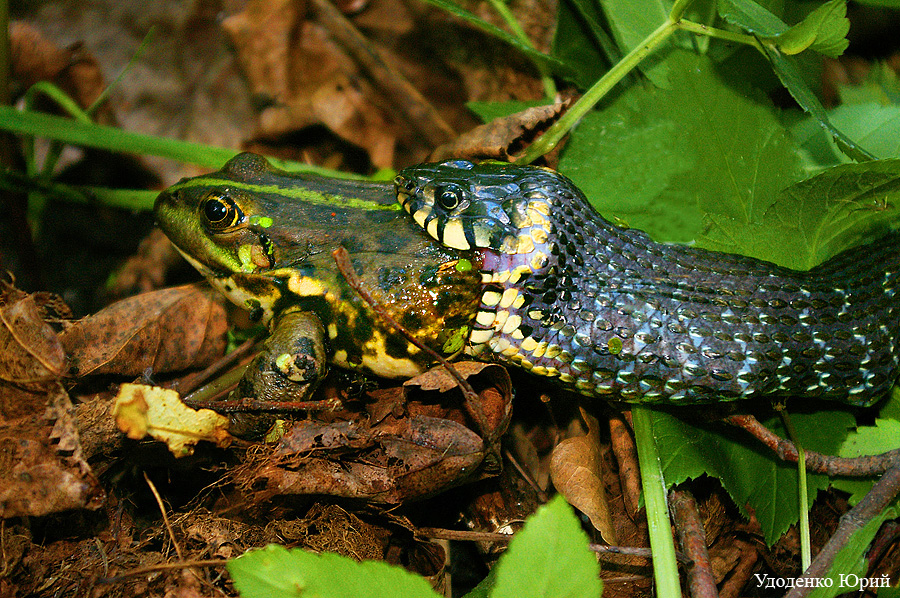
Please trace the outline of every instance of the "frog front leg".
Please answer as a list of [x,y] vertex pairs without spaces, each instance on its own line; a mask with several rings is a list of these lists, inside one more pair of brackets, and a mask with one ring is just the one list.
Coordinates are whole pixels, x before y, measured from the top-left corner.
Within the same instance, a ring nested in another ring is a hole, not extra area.
[[[236,389],[232,392],[230,399],[240,402],[246,399],[255,399],[258,403],[280,403],[305,401],[311,396],[327,372],[327,354],[325,344],[325,329],[316,314],[295,308],[285,310],[270,323],[271,333],[262,350],[250,363]],[[246,438],[261,438],[278,418],[277,414],[263,410],[239,411],[230,414],[229,431],[236,436]]]
[[235,398],[241,399],[251,397],[261,402],[286,402],[303,401],[310,397],[327,372],[327,355],[325,345],[325,330],[319,318],[313,313],[294,308],[286,310],[272,320],[270,336],[264,344],[263,350],[251,361],[235,392]]

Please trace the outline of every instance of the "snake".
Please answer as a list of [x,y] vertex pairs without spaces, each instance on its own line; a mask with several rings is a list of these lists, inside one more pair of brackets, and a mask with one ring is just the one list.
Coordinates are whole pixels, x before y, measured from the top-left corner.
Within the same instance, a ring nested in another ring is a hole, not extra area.
[[900,272],[899,233],[891,232],[869,244],[849,249],[807,271],[789,269],[767,261],[680,244],[658,243],[643,231],[613,224],[598,214],[571,180],[549,168],[460,160],[406,167],[397,174],[395,185],[399,203],[422,229],[446,247],[470,253],[482,276],[481,298],[467,349],[473,355],[490,356],[545,377],[586,396],[653,404],[696,404],[768,396],[830,399],[856,406],[869,406],[883,397],[898,377],[898,309],[895,298]]

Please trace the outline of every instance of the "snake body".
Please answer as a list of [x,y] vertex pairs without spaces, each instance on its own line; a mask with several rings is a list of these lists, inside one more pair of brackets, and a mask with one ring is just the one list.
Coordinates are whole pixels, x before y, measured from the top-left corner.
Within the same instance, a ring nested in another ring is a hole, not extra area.
[[483,292],[469,341],[470,354],[490,352],[535,374],[557,378],[561,384],[583,394],[635,402],[670,404],[697,403],[772,395],[828,398],[856,405],[869,405],[883,396],[898,376],[900,310],[894,300],[900,274],[899,234],[892,233],[869,245],[849,250],[808,271],[796,271],[756,259],[684,246],[655,243],[643,232],[614,225],[597,214],[571,180],[549,169],[457,160],[411,167],[400,172],[395,182],[400,203],[430,235],[448,247],[474,252],[482,272]]

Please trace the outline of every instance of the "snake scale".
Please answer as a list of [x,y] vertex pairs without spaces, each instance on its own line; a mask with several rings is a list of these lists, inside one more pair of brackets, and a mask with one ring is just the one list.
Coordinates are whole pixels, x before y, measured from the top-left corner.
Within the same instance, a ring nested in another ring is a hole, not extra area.
[[899,313],[894,297],[900,273],[899,235],[894,232],[868,245],[846,251],[808,271],[796,271],[753,258],[652,241],[645,232],[616,226],[597,214],[571,180],[549,169],[457,160],[404,168],[395,180],[399,202],[432,237],[449,247],[470,252],[482,273],[482,299],[469,340],[468,352],[477,355],[488,352],[536,374],[556,378],[561,384],[582,394],[643,403],[686,404],[774,395],[828,398],[863,407],[881,398],[897,378]]

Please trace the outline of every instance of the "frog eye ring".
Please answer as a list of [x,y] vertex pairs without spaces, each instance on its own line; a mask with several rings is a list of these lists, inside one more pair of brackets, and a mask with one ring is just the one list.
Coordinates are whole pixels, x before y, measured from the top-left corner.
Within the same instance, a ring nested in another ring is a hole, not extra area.
[[224,231],[235,227],[244,222],[245,217],[243,212],[229,195],[225,192],[214,192],[209,194],[200,206],[207,228],[213,231]]

